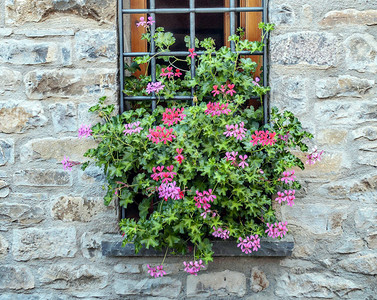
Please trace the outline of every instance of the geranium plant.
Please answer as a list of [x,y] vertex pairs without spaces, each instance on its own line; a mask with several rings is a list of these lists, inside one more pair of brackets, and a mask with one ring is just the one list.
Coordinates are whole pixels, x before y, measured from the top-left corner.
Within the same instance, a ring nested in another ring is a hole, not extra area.
[[[136,59],[126,67],[133,72],[144,69],[146,74],[137,76],[131,75],[126,78],[125,93],[134,96],[154,93],[161,99],[153,112],[142,103],[134,103],[133,109],[114,116],[114,105],[106,105],[103,97],[90,111],[99,115],[104,120],[93,126],[82,125],[78,137],[91,137],[98,141],[98,146],[85,152],[85,156],[92,159],[81,166],[84,170],[90,163],[104,168],[107,181],[106,205],[117,198],[122,207],[138,206],[138,215],[120,220],[120,226],[124,239],[123,244],[134,243],[136,253],[143,247],[182,253],[193,252],[193,261],[182,263],[186,272],[196,275],[212,258],[212,240],[217,239],[233,239],[242,252],[247,254],[262,248],[260,237],[283,238],[287,232],[287,222],[277,220],[272,202],[284,205],[294,206],[295,193],[300,187],[292,167],[304,168],[304,164],[291,150],[309,151],[306,143],[313,135],[303,130],[299,121],[290,111],[280,112],[275,108],[270,111],[270,124],[263,124],[263,109],[246,105],[251,97],[262,97],[270,89],[263,86],[260,78],[254,76],[258,65],[249,58],[241,55],[241,51],[262,51],[266,35],[274,25],[260,23],[264,33],[262,42],[251,42],[244,39],[242,30],[228,39],[235,44],[235,53],[225,46],[218,49],[211,38],[196,42],[195,48],[189,48],[189,55],[183,61],[189,68],[192,63],[196,63],[196,75],[192,78],[189,71],[175,66],[182,59],[166,56],[157,66],[157,79],[155,83],[147,72],[151,57],[147,56]],[[167,52],[175,40],[171,34],[158,27],[153,37],[159,51]],[[148,265],[149,273],[153,278],[166,275],[162,264],[154,267]],[[195,90],[194,105],[184,101],[176,101],[173,97],[191,94],[191,87]],[[144,39],[151,40],[150,26],[154,21],[149,17],[147,22],[142,19],[137,25],[146,27]],[[310,164],[320,160],[322,152],[316,150],[307,156]],[[66,156],[63,161],[64,169],[80,163],[71,161]],[[196,54],[198,48],[205,53],[200,56]]]

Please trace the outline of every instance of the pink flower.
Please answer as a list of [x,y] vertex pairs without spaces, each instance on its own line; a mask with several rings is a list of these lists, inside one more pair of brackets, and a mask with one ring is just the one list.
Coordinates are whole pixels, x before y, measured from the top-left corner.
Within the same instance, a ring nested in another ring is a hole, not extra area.
[[161,82],[150,82],[152,83],[148,83],[146,90],[146,91],[149,95],[151,92],[159,93],[158,92],[162,91],[165,86],[164,84],[163,86]]
[[159,197],[164,199],[166,201],[170,198],[174,200],[178,200],[182,198],[181,195],[181,191],[180,187],[177,186],[176,181],[171,182],[173,183],[162,183],[158,188],[159,193]]
[[205,114],[208,115],[214,116],[224,114],[228,115],[231,111],[231,110],[226,107],[228,107],[228,103],[224,104],[217,103],[213,103],[209,102],[207,105],[207,109],[205,110]]
[[226,158],[227,161],[231,161],[233,165],[236,165],[236,163],[238,152],[237,152],[231,151],[233,152],[226,152],[226,156],[223,158]]
[[152,25],[154,22],[155,24],[155,22],[151,16],[147,18],[149,19],[148,20],[147,25]]
[[222,94],[223,93],[224,94],[226,89],[226,85],[221,85],[221,86],[220,90]]
[[201,269],[205,268],[205,267],[202,260],[198,260],[200,261],[193,261],[187,262],[189,263],[183,262],[183,263],[185,267],[184,271],[185,271],[190,274],[197,276],[197,274]]
[[194,197],[194,199],[196,202],[196,204],[195,204],[198,208],[202,208],[202,205],[204,210],[208,210],[211,206],[208,202],[213,202],[216,197],[216,196],[212,194],[212,189],[210,189],[207,191],[199,192],[197,189],[196,194],[198,195]]
[[264,231],[267,233],[269,237],[275,238],[279,237],[283,237],[285,236],[287,232],[287,227],[286,229],[287,223],[288,222],[278,222],[280,223],[270,224],[268,223],[266,224],[268,228],[268,229]]
[[224,240],[229,238],[229,233],[230,233],[229,231],[224,229],[224,230],[220,227],[216,229],[213,225],[213,230],[215,231],[211,234],[215,237],[218,237],[222,239],[224,239]]
[[[161,72],[160,76],[167,76],[169,78],[175,75],[174,74],[172,71],[172,67],[167,67],[166,69],[164,68],[161,69],[162,74]],[[167,70],[166,74],[165,71],[165,70]]]
[[163,266],[161,265],[154,267],[152,267],[148,265],[147,264],[148,272],[151,276],[155,278],[160,277],[162,277],[167,274],[163,269]]
[[283,172],[283,177],[279,179],[281,181],[286,183],[287,184],[291,182],[294,182],[296,178],[294,169],[292,172],[287,171]]
[[206,219],[208,213],[209,214],[213,216],[211,217],[215,217],[217,215],[216,211],[213,211],[209,209],[206,209],[202,214],[201,212],[201,217],[202,215],[203,219]]
[[317,147],[315,147],[312,152],[308,156],[307,154],[308,161],[307,159],[306,164],[313,165],[318,161],[321,161],[321,157],[324,152],[324,150],[318,152]]
[[223,133],[227,137],[233,136],[236,137],[237,140],[241,140],[246,136],[245,134],[247,131],[248,130],[244,128],[244,122],[239,123],[241,124],[227,125],[226,126],[227,131]]
[[219,94],[220,94],[220,91],[218,89],[218,85],[214,85],[213,88],[213,92],[212,90],[211,94],[212,92],[214,97]]
[[292,207],[294,204],[295,194],[295,190],[288,190],[290,191],[285,190],[282,194],[282,192],[277,192],[278,197],[274,200],[276,201],[280,204],[285,201],[287,201],[287,205]]
[[253,251],[258,251],[260,247],[260,238],[257,236],[259,235],[251,235],[244,238],[239,237],[239,242],[237,246],[238,247],[240,247],[242,252],[246,254],[248,254],[252,252]]
[[147,23],[144,18],[145,17],[140,17],[140,22],[136,23],[137,28],[138,27],[141,26],[145,27]]
[[234,89],[235,84],[228,84],[228,88],[230,89],[226,92],[226,94],[230,94],[232,96],[236,93]]
[[184,108],[178,109],[174,108],[172,109],[166,108],[165,112],[163,114],[163,118],[164,124],[170,126],[176,124],[181,121],[183,120],[186,115],[184,113],[183,115]]
[[177,148],[176,150],[178,154],[178,155],[174,157],[177,161],[180,165],[184,159],[184,156],[181,154],[183,150],[181,147],[181,149]]
[[174,76],[175,76],[179,78],[182,74],[179,69],[176,69]]
[[64,158],[61,162],[63,166],[63,170],[68,171],[72,171],[72,168],[73,166],[81,164],[80,162],[75,161],[71,161],[70,162],[69,157],[64,156]]
[[271,133],[267,130],[266,132],[262,131],[255,131],[255,134],[252,135],[252,140],[249,142],[253,143],[253,146],[257,145],[258,143],[264,145],[262,146],[270,145],[274,145],[276,141],[275,137],[276,133]]
[[190,49],[189,50],[190,54],[187,56],[193,58],[198,54],[194,53],[194,50],[196,49],[192,48]]
[[122,132],[126,135],[130,135],[134,133],[140,133],[143,129],[143,128],[139,126],[141,122],[139,121],[136,122],[127,124],[125,124],[125,130]]
[[82,138],[91,136],[92,134],[91,125],[86,125],[82,124],[78,131],[78,138]]
[[176,136],[172,134],[173,130],[173,128],[168,129],[164,127],[157,126],[155,129],[149,129],[149,133],[151,133],[146,137],[154,143],[158,144],[160,142],[164,142],[164,144],[167,144],[167,140],[168,141],[172,142],[172,139],[177,137]]
[[248,165],[250,164],[246,163],[246,159],[249,157],[246,155],[242,156],[241,154],[239,157],[242,161],[238,164],[238,166],[243,168],[243,170],[246,166],[250,166]]
[[251,82],[256,86],[261,86],[259,84],[260,80],[259,76],[258,78],[257,76],[254,81]]

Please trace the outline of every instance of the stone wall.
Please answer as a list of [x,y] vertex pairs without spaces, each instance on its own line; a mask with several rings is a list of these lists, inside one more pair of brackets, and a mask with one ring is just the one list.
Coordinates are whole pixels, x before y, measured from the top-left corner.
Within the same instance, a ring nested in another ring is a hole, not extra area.
[[296,205],[282,211],[283,219],[288,221],[295,246],[292,258],[218,258],[199,276],[188,276],[182,272],[182,258],[171,258],[166,265],[168,276],[158,279],[147,277],[146,264],[159,264],[158,258],[112,258],[101,256],[101,241],[118,241],[116,208],[102,205],[103,174],[96,168],[63,172],[60,162],[65,154],[79,161],[85,149],[92,146],[91,140],[79,141],[76,136],[79,124],[93,122],[86,109],[101,96],[107,95],[111,101],[117,102],[117,57],[116,0],[0,0],[0,299],[38,300],[71,299],[270,299],[376,299],[377,289],[377,153],[377,87],[377,3],[372,0],[311,1],[297,0],[288,1],[270,0],[270,20],[277,24],[271,40],[271,104],[296,112],[316,137],[315,144],[326,152],[323,162],[313,166],[299,176],[304,186]]

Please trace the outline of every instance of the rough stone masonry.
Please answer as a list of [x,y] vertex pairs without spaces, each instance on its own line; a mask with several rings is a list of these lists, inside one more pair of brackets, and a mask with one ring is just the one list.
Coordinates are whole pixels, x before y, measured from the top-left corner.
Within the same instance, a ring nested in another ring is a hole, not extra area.
[[299,175],[304,187],[295,207],[281,210],[283,219],[288,221],[295,246],[291,257],[238,258],[230,257],[218,258],[198,277],[184,274],[180,258],[171,258],[166,266],[168,276],[156,280],[147,276],[146,265],[160,262],[155,258],[111,258],[101,256],[101,241],[119,241],[115,207],[103,207],[103,174],[93,166],[84,172],[77,169],[71,173],[63,172],[60,162],[65,154],[79,161],[85,149],[92,146],[92,141],[78,142],[76,137],[79,124],[95,122],[86,110],[101,96],[106,95],[116,104],[118,100],[117,63],[117,9],[115,0],[0,0],[0,300],[133,299],[241,299],[249,300],[282,299],[376,299],[377,289],[377,2],[373,0],[306,1],[302,0],[269,0],[269,20],[277,25],[270,42],[270,66],[271,104],[298,114],[305,126],[316,135],[315,144],[326,152],[323,163],[309,167]]

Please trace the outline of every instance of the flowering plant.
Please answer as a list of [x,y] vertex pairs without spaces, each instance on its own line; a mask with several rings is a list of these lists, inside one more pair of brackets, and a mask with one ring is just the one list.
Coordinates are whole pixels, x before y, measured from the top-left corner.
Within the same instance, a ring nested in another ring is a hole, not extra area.
[[[195,275],[212,259],[212,239],[233,239],[242,252],[247,254],[262,248],[260,237],[282,238],[287,234],[287,223],[277,220],[272,203],[294,206],[295,193],[300,187],[292,167],[304,168],[304,164],[291,150],[309,151],[305,141],[312,138],[311,134],[303,130],[300,121],[289,111],[281,113],[275,108],[271,110],[270,123],[263,126],[263,109],[247,105],[248,98],[255,96],[261,97],[269,90],[253,75],[257,64],[237,53],[244,50],[258,51],[264,46],[263,42],[250,42],[242,38],[242,32],[228,39],[235,42],[236,50],[234,54],[227,46],[216,50],[213,40],[207,39],[200,43],[205,53],[198,58],[196,77],[191,78],[190,72],[174,68],[175,58],[167,57],[164,65],[158,66],[159,82],[152,82],[150,75],[128,76],[125,91],[128,95],[146,95],[152,92],[163,97],[156,109],[151,111],[139,104],[134,104],[134,109],[113,117],[114,105],[105,105],[105,97],[89,110],[102,117],[103,121],[93,126],[83,125],[79,133],[80,138],[90,136],[98,141],[98,148],[90,149],[84,155],[92,160],[82,165],[83,170],[91,163],[104,168],[107,181],[106,205],[118,197],[120,205],[130,211],[136,208],[137,214],[119,221],[124,238],[123,244],[134,243],[136,252],[142,248],[171,249],[178,253],[186,253],[193,249],[194,261],[182,263],[185,271]],[[174,38],[159,28],[154,36],[156,44],[160,51],[166,51]],[[183,101],[163,101],[175,96],[188,94],[193,86],[197,100],[193,106]],[[148,273],[154,277],[165,276],[162,263],[155,267],[148,265]],[[149,64],[150,56],[134,60],[133,67],[135,72],[141,64]],[[322,153],[316,150],[307,157],[310,164],[320,159]],[[189,48],[189,54],[185,62],[189,65],[194,62],[196,51]],[[68,169],[77,164],[64,157],[63,166]],[[266,33],[272,28],[270,24],[261,24]],[[148,28],[149,24],[142,19],[138,25]],[[150,40],[151,36],[148,30],[143,37]]]

